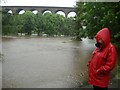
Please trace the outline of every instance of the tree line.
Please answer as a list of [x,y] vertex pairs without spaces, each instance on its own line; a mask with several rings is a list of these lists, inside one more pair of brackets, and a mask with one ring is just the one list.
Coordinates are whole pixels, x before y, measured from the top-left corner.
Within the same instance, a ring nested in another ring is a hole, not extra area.
[[71,36],[74,35],[75,22],[74,18],[70,17],[72,18],[67,18],[62,15],[57,14],[45,13],[44,15],[41,13],[39,13],[35,14],[30,11],[26,11],[25,13],[21,14],[14,14],[14,15],[7,12],[3,12],[2,17],[2,34],[5,35],[18,35],[18,33],[22,35],[23,34],[27,35],[36,34],[39,36],[41,36],[43,34],[47,34],[48,36],[61,35]]

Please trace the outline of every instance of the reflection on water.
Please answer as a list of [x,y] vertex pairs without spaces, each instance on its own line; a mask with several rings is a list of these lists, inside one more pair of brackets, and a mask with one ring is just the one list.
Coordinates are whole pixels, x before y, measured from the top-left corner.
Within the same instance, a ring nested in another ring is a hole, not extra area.
[[94,41],[92,40],[87,39],[83,39],[83,41],[73,41],[69,39],[71,38],[17,38],[9,39],[3,38],[3,52],[4,56],[3,69],[3,88],[69,88],[80,87],[87,78],[87,68],[86,64],[90,57],[91,53],[94,48]]

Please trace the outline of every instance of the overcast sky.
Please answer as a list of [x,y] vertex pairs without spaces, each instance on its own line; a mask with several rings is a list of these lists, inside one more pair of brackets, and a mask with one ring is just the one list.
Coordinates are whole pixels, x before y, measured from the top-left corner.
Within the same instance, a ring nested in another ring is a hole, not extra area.
[[[53,6],[68,7],[74,7],[76,5],[76,1],[78,1],[78,0],[0,0],[1,1],[3,2],[0,3],[2,7],[3,6]],[[106,2],[114,2],[118,1],[116,2],[120,1],[120,0],[79,0],[80,1],[87,1],[91,2],[91,1]]]
[[67,7],[74,7],[76,4],[76,0],[0,0],[2,1],[1,4],[3,6],[54,6]]
[[[0,0],[1,1],[2,1],[0,4],[2,6],[53,6],[68,7],[74,7],[76,5],[76,1],[79,1],[77,0]],[[120,1],[120,0],[78,0],[81,1],[85,1],[92,2],[90,1],[94,2],[92,1],[105,2],[116,2]]]

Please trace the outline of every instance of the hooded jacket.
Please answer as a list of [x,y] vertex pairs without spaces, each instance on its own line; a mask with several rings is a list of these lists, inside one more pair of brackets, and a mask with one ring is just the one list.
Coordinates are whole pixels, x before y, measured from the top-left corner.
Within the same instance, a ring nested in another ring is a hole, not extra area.
[[108,29],[109,28],[104,28],[98,32],[95,37],[96,38],[96,42],[98,42],[100,38],[101,39],[103,40],[102,50],[99,51],[98,47],[97,49],[96,47],[92,54],[92,56],[88,63],[88,83],[93,85],[96,86],[101,87],[105,88],[103,87],[108,87],[109,82],[110,78],[110,74],[111,70],[115,67],[116,61],[116,50],[114,46],[110,43],[110,33]]

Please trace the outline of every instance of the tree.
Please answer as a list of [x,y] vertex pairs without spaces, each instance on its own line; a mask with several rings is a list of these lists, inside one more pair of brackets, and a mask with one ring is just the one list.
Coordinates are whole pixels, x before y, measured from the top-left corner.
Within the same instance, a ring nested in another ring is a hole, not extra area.
[[47,34],[49,36],[60,35],[64,35],[68,36],[70,35],[74,35],[75,22],[74,18],[67,18],[61,15],[57,14],[45,13],[44,15],[40,13],[34,14],[30,11],[27,11],[23,14],[10,14],[7,12],[3,13],[2,26],[3,24],[3,35],[8,35],[12,34],[13,35],[18,35],[16,34],[21,33],[21,36],[23,32],[24,33],[27,35],[31,35],[34,31],[35,34],[36,32],[38,36],[39,36],[43,34]]
[[23,25],[23,29],[26,35],[31,35],[32,34],[32,30],[33,32],[35,28],[35,15],[30,11],[26,11],[23,15],[23,20],[24,18]]
[[[115,37],[114,37],[119,31],[120,26],[119,23],[120,10],[119,11],[120,5],[120,3],[118,2],[99,2],[101,3],[95,2],[77,2],[76,7],[77,14],[76,21],[77,25],[76,28],[77,26],[77,31],[81,37],[85,37],[94,38],[95,34],[101,29],[105,27],[107,27],[110,29],[111,35],[111,37],[114,41],[115,39]],[[83,29],[83,26],[86,26],[86,29]]]
[[6,12],[7,11],[3,11],[2,16],[2,34],[4,35],[8,35],[12,34],[13,30],[12,27],[13,29],[12,24],[13,26],[12,19],[12,15],[11,14]]

